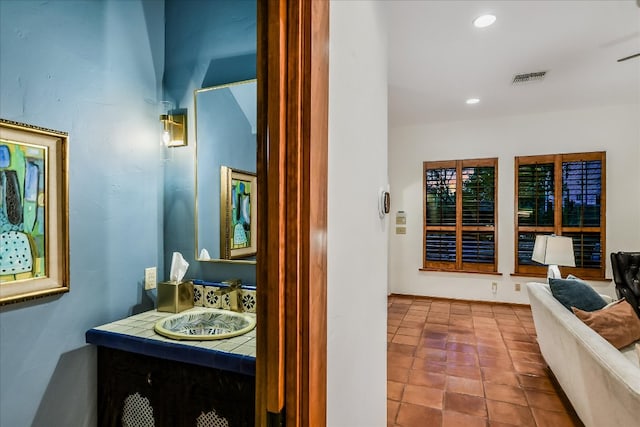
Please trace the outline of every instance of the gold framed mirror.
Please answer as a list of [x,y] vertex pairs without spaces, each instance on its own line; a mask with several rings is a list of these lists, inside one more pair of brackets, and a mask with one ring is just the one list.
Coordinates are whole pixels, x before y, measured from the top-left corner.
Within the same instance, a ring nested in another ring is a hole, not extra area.
[[[235,201],[245,204],[235,211],[228,204],[231,200],[231,179],[223,184],[223,171],[228,169],[250,175],[256,173],[257,80],[253,79],[217,86],[194,90],[195,132],[195,234],[195,257],[197,261],[225,262],[255,264],[257,227],[255,211],[257,203],[255,187],[251,190],[251,185],[244,186],[252,191]],[[238,237],[235,245],[230,239],[229,226],[234,226]],[[231,214],[236,214],[237,221],[232,221]]]

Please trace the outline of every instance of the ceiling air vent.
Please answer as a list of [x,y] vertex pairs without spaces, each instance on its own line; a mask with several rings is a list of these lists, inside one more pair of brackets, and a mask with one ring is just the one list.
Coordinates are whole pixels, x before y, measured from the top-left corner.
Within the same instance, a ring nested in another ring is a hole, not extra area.
[[538,82],[542,81],[546,75],[548,71],[541,71],[537,72],[519,74],[516,74],[513,79],[512,84],[514,85],[527,83]]

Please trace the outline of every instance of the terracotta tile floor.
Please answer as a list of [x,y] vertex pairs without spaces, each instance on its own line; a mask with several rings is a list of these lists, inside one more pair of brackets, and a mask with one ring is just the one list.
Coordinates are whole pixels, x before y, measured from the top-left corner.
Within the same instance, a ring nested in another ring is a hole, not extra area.
[[390,296],[388,300],[388,362],[387,383],[388,427],[451,427],[455,426],[474,427],[532,426],[547,427],[581,426],[570,408],[565,407],[549,378],[536,341],[535,331],[530,309],[525,306],[477,303],[442,299],[401,296]]

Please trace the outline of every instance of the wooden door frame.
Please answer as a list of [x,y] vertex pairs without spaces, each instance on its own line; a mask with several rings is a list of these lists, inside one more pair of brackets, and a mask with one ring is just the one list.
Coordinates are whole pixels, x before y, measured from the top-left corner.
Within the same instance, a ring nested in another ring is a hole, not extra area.
[[257,289],[256,426],[266,426],[284,421],[286,426],[326,426],[326,282],[327,190],[329,10],[329,0],[259,0],[258,5],[257,26],[258,48],[257,72],[258,88],[258,158],[257,167],[259,196],[258,219],[260,230],[258,239]]

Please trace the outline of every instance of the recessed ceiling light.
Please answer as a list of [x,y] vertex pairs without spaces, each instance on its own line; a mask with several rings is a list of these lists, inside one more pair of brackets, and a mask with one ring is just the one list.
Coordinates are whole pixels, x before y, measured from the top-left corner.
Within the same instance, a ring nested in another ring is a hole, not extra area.
[[480,99],[476,98],[470,98],[466,100],[466,104],[473,105],[471,104],[476,104],[480,102]]
[[489,26],[493,24],[496,20],[496,15],[486,14],[487,15],[482,15],[473,20],[473,25],[478,28],[484,28]]

